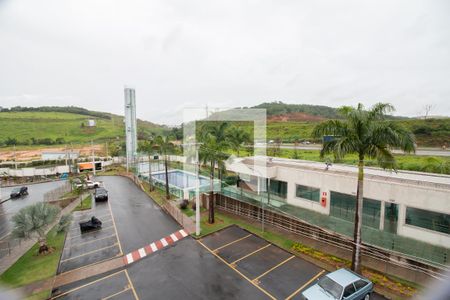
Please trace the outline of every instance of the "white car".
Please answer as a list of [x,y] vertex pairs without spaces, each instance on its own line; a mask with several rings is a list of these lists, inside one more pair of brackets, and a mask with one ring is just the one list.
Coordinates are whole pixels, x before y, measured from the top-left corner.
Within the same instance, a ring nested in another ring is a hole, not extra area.
[[101,183],[99,182],[89,180],[87,181],[86,182],[86,187],[89,189],[97,188],[100,187]]

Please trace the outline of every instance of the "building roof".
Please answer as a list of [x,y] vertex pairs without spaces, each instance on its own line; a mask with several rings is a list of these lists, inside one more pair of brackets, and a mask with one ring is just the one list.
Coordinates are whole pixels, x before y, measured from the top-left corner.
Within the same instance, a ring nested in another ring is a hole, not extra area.
[[350,271],[346,269],[339,269],[335,271],[326,275],[328,277],[340,285],[344,287],[360,279],[357,275]]
[[70,150],[67,151],[42,151],[41,154],[52,155],[56,154],[60,154],[65,155],[66,153],[69,154],[78,154],[81,152],[77,150],[68,151]]
[[[399,171],[395,172],[372,167],[365,167],[365,179],[369,179],[386,181],[400,183],[405,183],[423,186],[431,186],[446,189],[450,189],[450,175],[428,173],[409,171]],[[319,172],[330,173],[338,175],[356,176],[359,169],[355,166],[340,164],[332,164],[327,170],[325,163],[302,160],[261,156],[256,156],[254,157],[246,158],[241,161],[243,164],[265,165],[269,168],[274,167],[279,167],[294,168]]]

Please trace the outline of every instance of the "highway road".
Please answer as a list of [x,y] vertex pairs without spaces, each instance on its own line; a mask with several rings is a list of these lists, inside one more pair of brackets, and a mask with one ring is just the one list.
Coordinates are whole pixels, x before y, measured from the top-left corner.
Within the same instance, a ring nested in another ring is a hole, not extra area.
[[[438,156],[449,157],[450,155],[450,150],[444,150],[436,148],[418,148],[416,151],[415,155],[422,156]],[[302,145],[304,144],[296,146],[298,150],[320,150],[322,146],[318,144],[310,145]],[[294,145],[290,144],[284,144],[280,145],[281,150],[282,149],[294,149],[295,147]],[[397,150],[392,151],[397,154],[403,154],[403,151]],[[264,147],[261,145],[257,145],[254,147],[260,148]],[[268,148],[273,147],[273,145],[267,145]]]

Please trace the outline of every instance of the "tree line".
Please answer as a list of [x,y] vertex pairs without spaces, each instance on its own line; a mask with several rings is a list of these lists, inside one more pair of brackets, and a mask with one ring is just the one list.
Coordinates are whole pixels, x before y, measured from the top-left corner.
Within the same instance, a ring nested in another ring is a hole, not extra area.
[[1,108],[0,112],[55,112],[70,113],[83,115],[95,117],[105,119],[111,119],[111,115],[108,113],[92,111],[88,110],[84,108],[73,106],[50,106],[32,107],[28,107],[17,106],[9,108]]
[[0,140],[0,147],[4,146],[25,145],[58,145],[65,144],[66,142],[64,138],[59,137],[54,139],[50,138],[34,138],[22,140],[18,140],[17,138],[8,137],[4,140]]

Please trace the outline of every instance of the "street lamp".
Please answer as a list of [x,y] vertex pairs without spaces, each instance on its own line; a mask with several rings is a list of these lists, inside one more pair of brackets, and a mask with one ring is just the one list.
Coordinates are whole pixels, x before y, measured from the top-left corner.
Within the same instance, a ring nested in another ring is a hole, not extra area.
[[199,146],[203,143],[190,143],[186,144],[182,144],[183,147],[188,146],[194,146],[195,148],[195,165],[196,183],[195,187],[196,191],[196,214],[195,212],[196,220],[196,235],[199,236],[201,231],[200,224],[200,198],[199,194],[200,190],[200,180],[199,175],[200,169],[199,150]]

